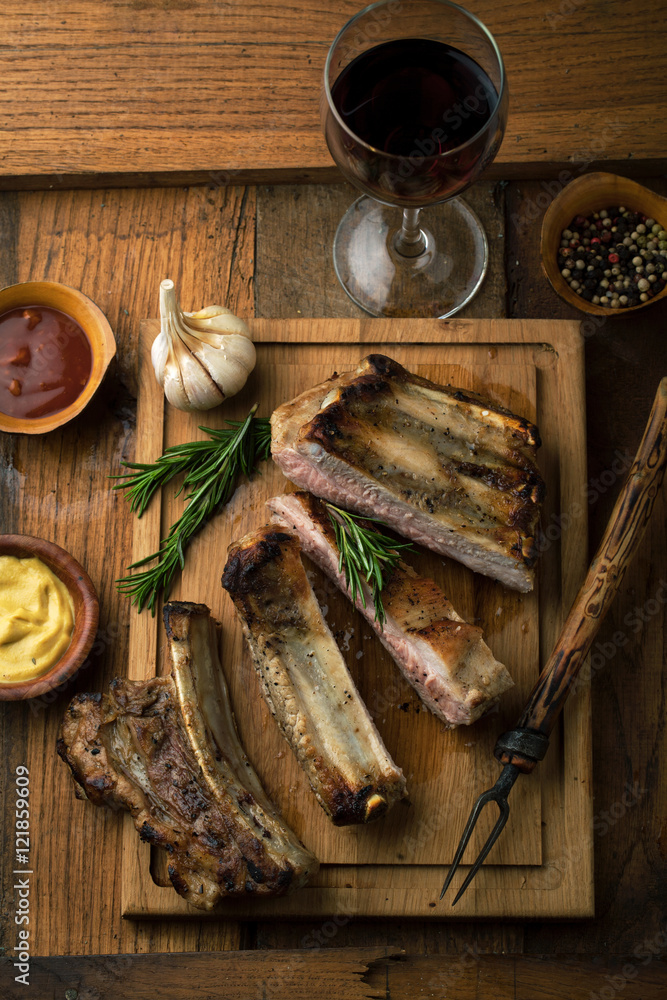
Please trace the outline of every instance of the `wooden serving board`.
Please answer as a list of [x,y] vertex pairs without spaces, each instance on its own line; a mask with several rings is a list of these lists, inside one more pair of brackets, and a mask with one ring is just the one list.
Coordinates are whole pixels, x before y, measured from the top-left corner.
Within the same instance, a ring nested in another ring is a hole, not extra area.
[[[419,571],[434,578],[466,619],[481,624],[494,654],[509,667],[516,684],[493,713],[474,725],[449,732],[424,707],[362,618],[314,566],[308,566],[314,588],[361,693],[390,752],[406,774],[411,802],[398,804],[382,821],[363,827],[335,829],[327,819],[265,705],[230,599],[219,585],[229,543],[270,519],[263,501],[286,488],[286,480],[272,462],[238,488],[226,511],[211,521],[190,547],[185,570],[170,597],[206,603],[223,624],[222,660],[243,744],[264,786],[294,830],[323,863],[311,886],[281,900],[227,900],[214,913],[247,917],[286,914],[292,917],[340,913],[370,916],[583,916],[592,914],[592,857],[590,777],[590,705],[585,687],[571,699],[546,762],[512,791],[510,822],[472,887],[455,909],[435,902],[474,798],[496,780],[499,770],[492,753],[497,735],[513,725],[556,638],[558,626],[586,569],[586,517],[578,502],[585,489],[585,441],[582,343],[575,323],[555,321],[323,320],[252,321],[258,364],[243,392],[217,410],[193,416],[165,406],[150,363],[150,346],[160,327],[157,320],[142,323],[136,461],[152,461],[166,446],[204,436],[197,424],[220,427],[226,418],[241,418],[257,400],[260,415],[339,370],[349,370],[367,353],[382,352],[435,381],[478,390],[539,424],[544,442],[538,460],[549,490],[544,514],[545,542],[534,593],[521,595],[425,550],[409,559]],[[172,890],[159,854],[140,842],[128,816],[123,853],[123,914],[132,917],[202,915]],[[166,672],[163,625],[145,612],[131,621],[129,677],[141,680]],[[133,560],[154,551],[183,506],[169,489],[134,526]],[[463,860],[471,862],[495,819],[490,810]]]

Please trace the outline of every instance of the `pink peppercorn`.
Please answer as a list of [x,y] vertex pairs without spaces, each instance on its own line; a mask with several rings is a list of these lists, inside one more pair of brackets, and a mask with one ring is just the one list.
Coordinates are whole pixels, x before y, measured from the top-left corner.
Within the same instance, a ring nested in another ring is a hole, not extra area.
[[590,240],[591,245],[592,244],[600,244],[601,241],[600,238],[594,237]]
[[607,258],[607,259],[610,263],[615,264],[619,262],[619,258],[618,254],[614,253],[610,253]]

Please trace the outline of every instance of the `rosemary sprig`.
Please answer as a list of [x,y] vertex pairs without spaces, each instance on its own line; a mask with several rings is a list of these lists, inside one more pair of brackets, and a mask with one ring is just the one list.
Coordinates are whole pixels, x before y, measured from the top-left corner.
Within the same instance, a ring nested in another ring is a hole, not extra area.
[[344,572],[346,584],[354,604],[360,596],[363,607],[367,607],[362,584],[362,579],[370,586],[375,610],[375,619],[383,628],[386,618],[381,596],[386,574],[396,566],[401,558],[401,551],[413,548],[409,543],[397,543],[379,531],[368,527],[363,522],[386,523],[377,518],[359,518],[331,504],[326,503],[339,551],[339,572]]
[[153,464],[123,463],[132,473],[110,478],[122,479],[112,489],[126,489],[132,511],[141,517],[155,492],[177,475],[186,473],[176,496],[189,489],[183,514],[171,527],[167,537],[161,541],[158,551],[130,565],[129,571],[155,561],[155,566],[116,580],[118,591],[129,596],[140,612],[146,605],[154,616],[158,597],[161,591],[166,599],[176,572],[184,567],[186,548],[192,538],[204,525],[231,497],[241,475],[250,476],[258,463],[269,457],[271,436],[269,419],[255,417],[256,403],[243,421],[226,421],[230,427],[218,430],[200,426],[209,436],[210,441],[198,441],[170,447]]

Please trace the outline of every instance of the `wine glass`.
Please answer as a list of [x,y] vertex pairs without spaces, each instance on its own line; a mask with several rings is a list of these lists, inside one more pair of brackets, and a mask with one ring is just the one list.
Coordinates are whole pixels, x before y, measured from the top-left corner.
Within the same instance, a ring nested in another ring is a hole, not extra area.
[[[508,97],[502,58],[493,36],[476,17],[448,0],[381,0],[358,13],[344,26],[331,45],[326,62],[321,106],[323,131],[331,154],[346,178],[364,193],[341,219],[334,242],[334,264],[338,278],[350,297],[371,315],[449,317],[471,300],[484,280],[488,261],[488,242],[478,217],[457,195],[473,183],[494,158],[502,142],[507,114]],[[439,205],[421,221],[422,208]],[[403,208],[402,222],[396,207]]]

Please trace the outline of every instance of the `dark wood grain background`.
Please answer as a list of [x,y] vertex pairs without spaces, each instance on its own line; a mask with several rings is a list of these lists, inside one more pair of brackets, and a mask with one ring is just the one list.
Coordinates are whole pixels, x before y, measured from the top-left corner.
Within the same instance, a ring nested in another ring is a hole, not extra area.
[[[87,518],[88,536],[72,553],[86,565],[101,597],[100,652],[71,688],[53,703],[0,705],[3,791],[9,789],[16,764],[27,763],[31,770],[34,833],[34,954],[49,955],[308,947],[320,934],[322,946],[392,946],[417,954],[456,954],[471,946],[481,953],[631,954],[645,942],[657,941],[667,925],[667,783],[665,773],[664,603],[640,620],[633,609],[649,607],[667,576],[665,499],[658,498],[653,521],[598,640],[605,645],[619,629],[629,637],[593,676],[595,813],[596,919],[573,923],[344,922],[329,940],[314,923],[125,922],[120,918],[119,871],[114,862],[120,846],[120,819],[116,814],[75,801],[65,768],[53,752],[58,725],[68,699],[76,690],[98,690],[125,667],[130,606],[116,594],[113,582],[129,561],[131,517],[121,497],[110,492],[107,477],[132,456],[136,397],[136,348],[140,317],[157,313],[158,281],[169,275],[180,285],[184,309],[222,300],[240,314],[275,317],[356,315],[357,310],[337,284],[329,253],[337,221],[355,194],[348,186],[207,187],[0,193],[0,283],[43,277],[78,286],[102,307],[116,332],[119,352],[102,390],[79,420],[43,438],[0,435],[0,529],[42,535],[68,548],[76,522]],[[586,333],[591,547],[599,540],[621,482],[614,470],[636,450],[659,378],[667,370],[666,307],[658,305],[630,319],[610,317]],[[550,290],[538,266],[541,182],[479,184],[467,194],[489,233],[493,265],[483,290],[463,316],[575,316]],[[5,948],[14,944],[12,875],[13,801],[8,795],[2,813],[3,890],[0,931]],[[647,181],[664,195],[665,182]],[[69,806],[52,813],[53,799]]]

